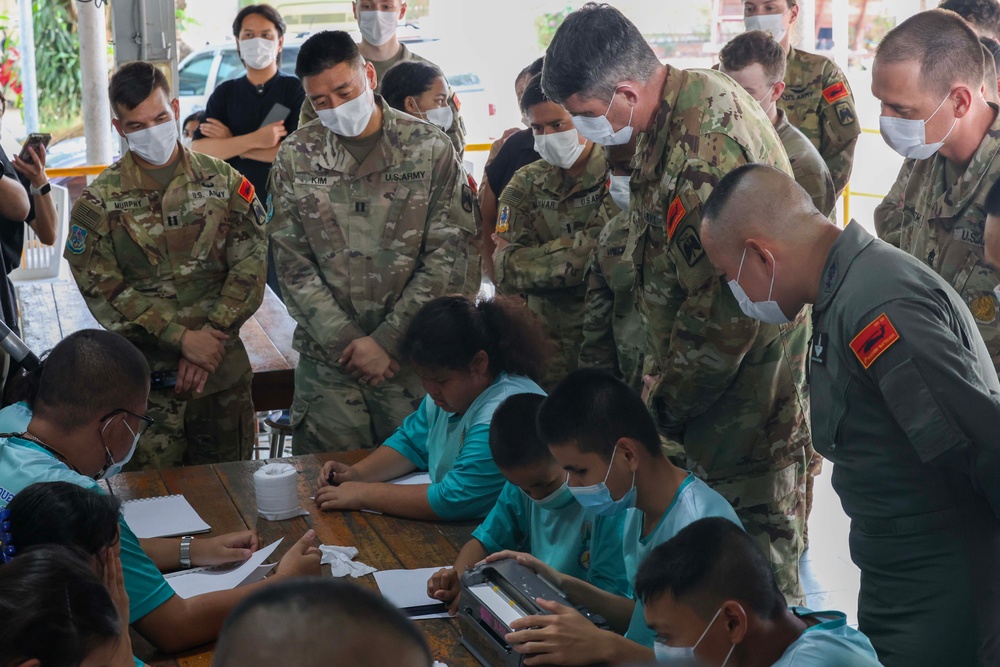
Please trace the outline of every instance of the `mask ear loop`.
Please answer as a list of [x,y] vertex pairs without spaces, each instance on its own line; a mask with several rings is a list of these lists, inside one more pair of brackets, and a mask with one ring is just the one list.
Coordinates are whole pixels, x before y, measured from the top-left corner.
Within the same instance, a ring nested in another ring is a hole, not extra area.
[[770,251],[765,249],[765,250],[771,257],[772,261],[774,264],[774,268],[772,271],[772,278],[770,287],[769,292],[768,301],[770,301],[772,297],[773,293],[773,287],[775,279],[776,273],[776,261],[773,256],[773,255]]

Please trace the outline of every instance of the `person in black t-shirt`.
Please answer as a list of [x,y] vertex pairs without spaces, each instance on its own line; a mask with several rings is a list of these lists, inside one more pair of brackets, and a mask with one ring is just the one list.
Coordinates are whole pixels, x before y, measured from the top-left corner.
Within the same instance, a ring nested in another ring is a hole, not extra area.
[[[279,13],[270,5],[261,4],[247,6],[237,14],[232,27],[241,58],[247,70],[246,76],[220,84],[209,99],[205,113],[206,119],[195,133],[191,149],[225,160],[247,178],[262,197],[266,193],[269,170],[282,140],[297,128],[300,108],[305,96],[302,86],[296,77],[282,73],[279,67],[285,24]],[[267,284],[280,296],[272,255],[269,249]],[[285,113],[274,122],[264,124],[264,120],[275,120],[273,113],[278,109]]]

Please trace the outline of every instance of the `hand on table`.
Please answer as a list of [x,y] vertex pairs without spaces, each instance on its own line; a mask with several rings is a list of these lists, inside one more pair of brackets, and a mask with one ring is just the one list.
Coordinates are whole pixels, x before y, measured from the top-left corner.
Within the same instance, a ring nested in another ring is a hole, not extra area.
[[179,361],[177,376],[177,381],[174,391],[178,394],[193,390],[196,394],[203,392],[206,384],[211,374],[205,369],[182,356]]
[[364,508],[363,496],[366,482],[345,482],[335,486],[326,486],[319,489],[316,494],[315,501],[320,510],[360,510]]
[[231,138],[233,135],[230,129],[223,123],[215,119],[210,118],[200,124],[198,129],[205,138],[222,139]]
[[335,485],[346,482],[357,481],[362,481],[360,473],[352,466],[335,461],[327,461],[323,466],[321,473],[317,481],[317,488],[321,489],[326,486],[330,486],[330,475],[333,474],[333,481]]
[[399,369],[399,365],[371,336],[365,336],[351,342],[345,349],[339,361],[344,366],[346,371],[362,383],[374,387],[384,380],[390,380]]
[[321,572],[321,551],[316,545],[316,535],[314,530],[310,529],[297,541],[281,559],[277,565],[274,576],[287,577],[319,576]]
[[260,547],[258,536],[253,530],[238,532],[230,533],[211,538],[193,540],[191,544],[190,558],[193,566],[212,566],[245,561]]
[[448,613],[453,616],[457,614],[460,598],[460,575],[452,568],[443,568],[430,577],[427,584],[427,596],[449,604]]
[[595,663],[595,657],[600,655],[598,644],[606,631],[601,630],[575,609],[560,603],[536,598],[536,604],[552,615],[527,616],[516,620],[510,626],[516,631],[506,635],[505,639],[513,646],[515,653],[533,654],[523,660],[525,665],[590,665]]
[[228,340],[229,336],[222,332],[211,329],[193,330],[187,329],[181,337],[181,353],[187,360],[211,373],[215,372],[222,361],[225,354],[225,350],[222,341]]

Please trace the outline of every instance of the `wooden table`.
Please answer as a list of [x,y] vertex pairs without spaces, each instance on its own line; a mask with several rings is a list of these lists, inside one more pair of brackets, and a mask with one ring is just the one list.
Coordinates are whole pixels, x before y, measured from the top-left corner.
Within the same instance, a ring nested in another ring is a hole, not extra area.
[[[331,545],[354,546],[360,551],[356,559],[378,569],[419,568],[453,564],[459,550],[470,537],[477,523],[438,524],[360,512],[320,512],[310,500],[323,462],[334,459],[353,465],[368,452],[343,452],[281,459],[295,466],[300,473],[299,492],[309,516],[274,522],[257,517],[252,473],[266,461],[252,461],[120,474],[105,482],[112,493],[123,500],[182,493],[212,529],[211,535],[256,528],[263,545],[281,538],[285,539],[269,562],[275,562],[310,528],[315,529],[320,543]],[[460,643],[457,622],[451,619],[436,619],[416,622],[427,638],[434,658],[452,667],[474,667],[479,664]],[[154,667],[209,667],[214,647],[204,646],[170,658],[159,654],[133,631],[133,647],[137,656]],[[369,575],[353,581],[378,590],[373,577]],[[329,574],[329,566],[323,566],[324,574]]]
[[[295,323],[273,291],[267,287],[261,307],[242,327],[240,336],[247,350],[254,374],[252,389],[254,405],[257,411],[286,409],[291,406],[294,384],[294,372],[299,354],[291,348]],[[16,287],[22,334],[25,343],[38,355],[50,349],[67,336],[81,329],[101,328],[92,315],[74,281],[58,281],[49,283],[26,283]]]

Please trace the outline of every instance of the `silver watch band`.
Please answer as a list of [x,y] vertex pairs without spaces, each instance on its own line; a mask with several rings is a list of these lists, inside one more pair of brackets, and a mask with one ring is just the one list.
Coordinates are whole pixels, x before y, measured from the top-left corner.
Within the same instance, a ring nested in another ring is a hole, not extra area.
[[182,569],[188,569],[192,567],[192,564],[190,556],[190,550],[191,544],[194,539],[194,536],[183,536],[180,540],[180,565]]

